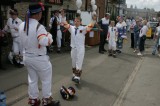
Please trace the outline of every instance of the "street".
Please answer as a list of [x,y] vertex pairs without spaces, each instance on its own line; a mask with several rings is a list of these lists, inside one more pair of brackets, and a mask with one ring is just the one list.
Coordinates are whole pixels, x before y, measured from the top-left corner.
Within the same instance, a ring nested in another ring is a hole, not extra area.
[[[118,58],[108,57],[108,53],[102,54],[98,54],[98,46],[91,47],[87,47],[84,60],[82,77],[80,85],[75,85],[71,80],[72,76],[72,72],[70,52],[68,51],[61,54],[57,54],[54,52],[49,54],[51,62],[53,66],[53,84],[52,88],[53,94],[53,98],[60,101],[62,106],[158,106],[159,101],[160,97],[158,97],[158,90],[157,86],[158,82],[153,84],[156,85],[148,90],[144,90],[146,86],[140,83],[139,81],[145,81],[152,84],[150,86],[154,83],[152,81],[149,82],[145,79],[149,78],[152,79],[152,77],[157,81],[159,79],[159,71],[158,73],[159,68],[154,68],[160,65],[158,56],[151,56],[151,44],[153,45],[151,40],[147,40],[146,44],[149,45],[146,50],[146,54],[142,57],[138,57],[133,51],[130,47],[130,41],[124,43],[124,48],[121,54],[118,54],[117,57]],[[0,89],[5,91],[7,98],[7,106],[28,106],[27,103],[28,98],[27,91],[27,72],[26,68],[15,68],[14,66],[7,64],[7,71],[0,71]],[[66,87],[73,86],[76,90],[76,96],[72,99],[67,101],[62,99],[61,95],[60,95],[59,91],[62,85]],[[146,96],[143,95],[143,91],[148,92],[147,96],[152,96],[147,98],[155,99],[151,102],[155,103],[148,103],[143,100]],[[145,72],[148,68],[148,74],[153,72],[151,70],[157,74],[151,74],[155,76],[151,77],[145,77]],[[41,84],[39,84],[39,88],[41,91]],[[139,92],[141,96],[136,97]],[[136,93],[134,90],[138,90],[140,91]],[[138,89],[143,87],[142,91]],[[135,86],[138,82],[139,86]],[[140,104],[139,104],[135,101],[139,101]],[[152,91],[153,88],[157,90]],[[139,73],[141,76],[138,77]],[[153,63],[154,67],[151,65]],[[146,102],[144,103],[140,103],[141,102]],[[147,103],[148,105],[144,104]],[[107,49],[107,43],[106,46]],[[149,93],[151,91],[153,92]]]

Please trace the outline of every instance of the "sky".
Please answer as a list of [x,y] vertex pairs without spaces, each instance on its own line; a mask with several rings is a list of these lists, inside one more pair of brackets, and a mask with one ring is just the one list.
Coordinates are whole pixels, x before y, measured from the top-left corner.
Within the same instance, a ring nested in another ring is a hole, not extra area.
[[156,11],[160,11],[160,0],[126,0],[127,6],[129,9],[132,4],[134,8],[136,4],[137,7],[138,8],[142,9],[146,7],[147,8],[152,8]]

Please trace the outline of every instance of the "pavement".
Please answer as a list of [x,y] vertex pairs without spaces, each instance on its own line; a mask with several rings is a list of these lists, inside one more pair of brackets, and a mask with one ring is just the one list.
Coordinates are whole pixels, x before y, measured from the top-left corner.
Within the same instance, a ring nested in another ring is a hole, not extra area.
[[159,93],[160,86],[159,82],[160,80],[160,76],[159,78],[160,72],[160,57],[156,55],[155,56],[151,55],[152,51],[153,43],[151,40],[147,40],[146,50],[144,54],[139,61],[136,66],[135,69],[130,76],[124,87],[121,91],[119,95],[113,105],[114,106],[160,106],[160,91]]
[[121,106],[160,106],[160,91],[159,93],[160,85],[160,58],[156,56],[155,57],[151,56],[145,56],[142,60],[142,62],[140,68],[137,73],[134,79],[134,80],[131,85],[129,90],[128,90],[123,102]]
[[[93,47],[87,47],[83,67],[82,80],[79,86],[75,85],[71,80],[71,64],[70,53],[66,52],[61,54],[50,54],[50,59],[53,66],[53,84],[52,88],[53,94],[54,99],[57,99],[61,101],[61,106],[159,106],[159,99],[160,101],[159,90],[160,86],[159,84],[160,76],[159,78],[160,72],[160,67],[159,69],[160,62],[160,58],[156,56],[152,56],[151,53],[152,41],[147,40],[147,46],[146,53],[143,57],[139,57],[134,54],[132,49],[128,47],[130,46],[129,42],[127,42],[122,54],[118,54],[116,59],[108,56],[107,52],[101,56],[98,52],[97,54],[98,48],[97,46]],[[7,106],[28,106],[27,104],[28,96],[27,92],[28,88],[27,79],[27,72],[26,68],[14,68],[10,65],[7,65],[8,71],[0,71],[0,89],[4,89],[6,93],[7,97]],[[72,86],[76,89],[76,94],[74,99],[66,101],[62,99],[59,93],[60,88],[63,84],[65,87]],[[40,93],[41,91],[41,84],[39,84]]]

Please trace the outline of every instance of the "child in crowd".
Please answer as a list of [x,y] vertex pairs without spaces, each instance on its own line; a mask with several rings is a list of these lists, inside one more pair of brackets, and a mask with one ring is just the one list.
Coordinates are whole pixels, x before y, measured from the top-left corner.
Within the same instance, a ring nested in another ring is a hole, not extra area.
[[117,28],[115,26],[115,21],[111,21],[111,23],[109,27],[108,32],[107,39],[109,43],[109,52],[108,56],[111,56],[116,57],[116,46],[118,31],[117,33]]
[[144,52],[145,48],[144,46],[145,44],[146,36],[148,29],[147,22],[145,19],[143,22],[143,26],[140,31],[139,38],[140,36],[139,40],[140,38],[139,43],[139,53],[137,53],[138,56],[142,56]]

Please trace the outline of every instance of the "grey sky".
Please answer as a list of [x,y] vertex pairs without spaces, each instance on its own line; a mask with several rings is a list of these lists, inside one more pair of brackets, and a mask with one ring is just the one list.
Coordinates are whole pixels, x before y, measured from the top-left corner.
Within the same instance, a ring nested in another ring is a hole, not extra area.
[[126,0],[127,6],[128,7],[130,7],[132,4],[134,8],[136,4],[137,8],[141,8],[140,9],[147,7],[145,8],[152,8],[157,11],[160,11],[160,0]]

